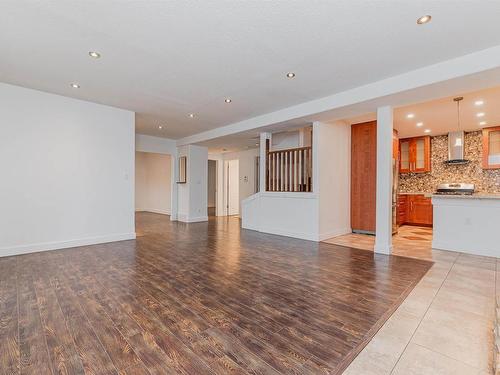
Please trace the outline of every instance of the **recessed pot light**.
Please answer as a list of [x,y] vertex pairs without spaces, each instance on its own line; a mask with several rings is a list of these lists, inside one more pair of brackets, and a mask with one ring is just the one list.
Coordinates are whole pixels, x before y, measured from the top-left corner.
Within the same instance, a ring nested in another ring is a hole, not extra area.
[[478,100],[473,103],[477,106],[480,106],[484,104],[484,101],[482,100]]
[[192,113],[191,112],[188,116],[191,118],[194,118],[195,115]]
[[479,112],[479,114],[478,112],[476,116],[479,117],[484,117],[485,115],[485,113],[483,112]]
[[486,121],[482,121],[478,123],[480,124],[478,125],[483,126],[487,124],[487,122]]
[[80,88],[80,85],[76,83],[71,83],[70,85],[71,87],[76,89]]
[[259,143],[256,143],[255,146],[259,146]]
[[425,15],[417,19],[417,24],[420,25],[425,24],[431,21],[432,17],[429,15]]
[[291,78],[290,79],[295,77],[295,73],[291,72],[289,72],[286,74],[287,78]]
[[159,127],[158,125],[158,129],[160,129],[160,130],[164,127],[160,125]]
[[406,117],[409,119],[411,119],[415,117],[416,116],[412,113],[408,113]]
[[432,131],[429,129],[424,130],[425,133],[429,133]]
[[93,51],[90,51],[89,54],[90,57],[97,59],[101,57],[101,54],[97,52]]
[[423,122],[419,122],[415,125],[418,127],[422,127],[423,126]]
[[231,103],[232,101],[232,99],[228,98],[227,97],[224,101],[226,102],[224,103]]

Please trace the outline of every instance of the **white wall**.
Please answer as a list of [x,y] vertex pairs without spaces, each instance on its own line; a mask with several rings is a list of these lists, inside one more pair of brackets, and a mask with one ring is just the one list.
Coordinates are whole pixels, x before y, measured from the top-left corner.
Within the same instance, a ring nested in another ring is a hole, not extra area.
[[[256,175],[257,172],[255,166],[255,158],[259,156],[259,148],[252,149],[236,152],[232,152],[220,154],[213,154],[209,156],[212,160],[239,160],[239,194],[240,206],[239,211],[241,214],[241,201],[255,193]],[[223,184],[224,178],[224,168],[221,167],[222,178],[218,178],[218,191],[225,192]],[[224,215],[223,201],[219,199],[220,205],[220,212],[216,215]]]
[[309,240],[318,241],[319,223],[318,197],[314,193],[270,192],[260,192],[245,199],[242,203],[242,227],[248,229],[274,234],[304,239]]
[[176,141],[171,139],[163,138],[152,136],[137,134],[136,133],[135,140],[136,151],[163,154],[167,154],[171,156],[171,197],[170,220],[174,221],[177,220],[178,190],[177,177],[178,168],[177,151]]
[[182,184],[178,184],[177,201],[177,220],[185,222],[208,221],[207,210],[207,189],[208,167],[208,148],[194,145],[189,145],[180,147],[177,152],[178,156],[187,156],[187,183]]
[[432,196],[433,212],[433,235],[432,248],[462,252],[477,255],[496,257],[500,257],[500,249],[498,235],[500,224],[500,197],[494,194],[490,195],[486,194],[474,197],[468,196]]
[[175,155],[177,151],[176,142],[175,140],[164,138],[158,137],[139,134],[136,134],[135,139],[135,143],[136,151],[155,153],[164,154]]
[[309,193],[275,192],[261,192],[244,199],[242,203],[242,227],[259,231],[309,240],[318,241],[350,232],[350,126],[344,122],[325,123],[315,122],[313,126],[312,140],[313,144],[313,192]]
[[311,146],[312,139],[311,136],[311,127],[306,127],[293,131],[280,132],[272,134],[271,142],[271,146],[270,148],[272,151]]
[[10,85],[0,84],[0,122],[2,132],[0,138],[0,170],[2,174],[0,192],[0,256],[135,238],[134,217],[134,151],[135,121],[133,112]]
[[323,123],[317,122],[313,123],[314,153],[317,162],[316,171],[318,188],[314,191],[318,192],[319,201],[319,238],[322,240],[351,232],[350,217],[350,149],[351,141],[350,136],[351,130],[349,124],[340,121],[331,123]]
[[145,211],[171,215],[171,159],[170,155],[141,152],[136,152],[135,205],[136,211]]

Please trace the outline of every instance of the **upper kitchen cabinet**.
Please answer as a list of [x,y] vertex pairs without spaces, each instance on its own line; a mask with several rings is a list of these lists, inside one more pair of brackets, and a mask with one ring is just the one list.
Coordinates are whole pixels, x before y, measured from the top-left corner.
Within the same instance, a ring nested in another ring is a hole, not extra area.
[[421,136],[423,137],[418,137],[402,139],[400,141],[399,154],[400,152],[400,173],[407,173],[411,172],[415,173],[428,172],[431,170],[431,155],[430,136]]
[[483,169],[496,169],[500,168],[500,126],[496,127],[486,128],[483,129]]

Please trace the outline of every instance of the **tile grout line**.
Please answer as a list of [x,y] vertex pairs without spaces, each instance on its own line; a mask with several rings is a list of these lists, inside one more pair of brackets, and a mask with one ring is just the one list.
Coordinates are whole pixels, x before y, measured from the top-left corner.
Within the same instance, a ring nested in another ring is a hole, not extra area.
[[414,336],[428,312],[438,294],[449,275],[456,262],[461,255],[461,252],[455,259],[449,269],[439,287],[428,306],[421,318],[417,326],[413,332],[410,338],[398,358],[398,359],[392,368],[390,374],[393,374],[401,358],[406,351]]

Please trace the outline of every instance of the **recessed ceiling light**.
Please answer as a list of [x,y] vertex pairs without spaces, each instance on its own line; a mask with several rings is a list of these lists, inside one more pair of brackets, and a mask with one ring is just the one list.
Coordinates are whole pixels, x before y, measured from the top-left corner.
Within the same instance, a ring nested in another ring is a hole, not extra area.
[[431,21],[432,17],[429,15],[425,15],[419,18],[418,18],[416,22],[420,25],[425,24]]
[[76,83],[71,83],[70,85],[71,87],[76,89],[80,88],[80,85]]
[[480,124],[478,125],[483,126],[487,124],[487,122],[486,121],[482,121],[478,123]]
[[190,118],[194,118],[194,115],[195,114],[191,113],[188,115]]
[[286,74],[287,78],[293,78],[295,77],[295,73],[291,72],[289,72]]
[[475,100],[475,105],[478,106],[480,106],[484,104],[484,101],[482,100],[477,100],[476,102]]
[[255,146],[259,146],[259,143],[256,143]]
[[160,126],[157,127],[160,129],[162,129],[164,127],[160,125]]
[[97,52],[93,51],[90,51],[89,54],[90,57],[97,59],[101,57],[101,54]]
[[479,117],[484,117],[485,115],[485,113],[483,112],[479,112],[479,114],[478,112],[476,116]]
[[423,126],[423,122],[419,122],[415,125],[418,127],[422,127]]
[[432,131],[429,129],[424,130],[425,133],[429,133]]
[[232,99],[228,98],[227,97],[224,101],[226,102],[224,103],[231,103],[232,101]]
[[412,113],[408,113],[406,117],[409,119],[411,119],[415,117],[416,116]]

